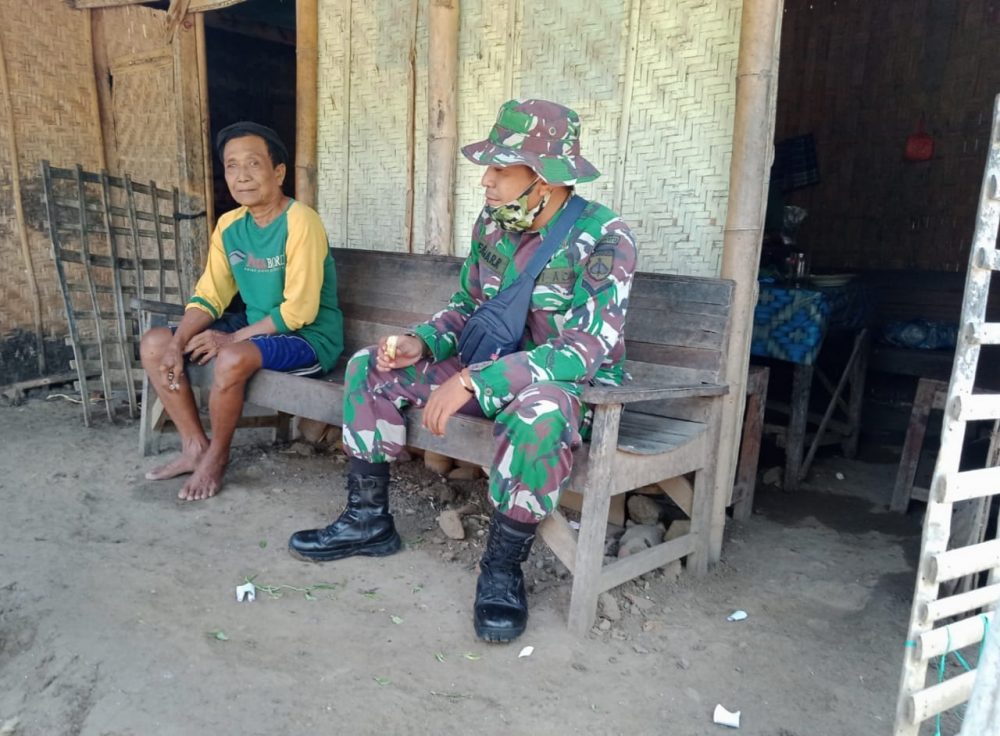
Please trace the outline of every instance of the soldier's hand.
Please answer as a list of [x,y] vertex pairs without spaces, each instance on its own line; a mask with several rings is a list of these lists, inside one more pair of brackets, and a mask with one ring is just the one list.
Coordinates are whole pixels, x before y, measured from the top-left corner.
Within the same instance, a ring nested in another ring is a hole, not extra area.
[[472,398],[472,394],[463,387],[459,378],[459,374],[455,374],[431,393],[424,410],[422,424],[436,436],[445,436],[447,420],[457,412]]
[[[380,372],[408,367],[419,361],[423,355],[424,347],[423,341],[413,335],[394,335],[385,337],[379,340],[376,358],[376,369]],[[395,338],[395,350],[393,356],[390,347],[390,338]]]

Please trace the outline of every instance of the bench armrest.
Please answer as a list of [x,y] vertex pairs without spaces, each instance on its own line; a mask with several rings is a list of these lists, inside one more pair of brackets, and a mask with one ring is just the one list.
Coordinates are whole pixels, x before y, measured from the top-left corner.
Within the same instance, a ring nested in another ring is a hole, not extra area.
[[185,309],[185,305],[177,304],[145,299],[133,298],[131,301],[131,308],[147,312],[171,316],[183,316]]
[[583,388],[582,401],[591,404],[623,404],[641,401],[720,396],[729,393],[729,385],[703,383],[695,384],[683,384],[660,386],[630,383],[620,386],[587,386]]

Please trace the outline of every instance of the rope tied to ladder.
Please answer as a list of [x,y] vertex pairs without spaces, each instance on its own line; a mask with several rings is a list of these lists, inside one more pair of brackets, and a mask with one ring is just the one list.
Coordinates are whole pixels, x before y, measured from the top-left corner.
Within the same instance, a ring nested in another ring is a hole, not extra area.
[[[945,626],[946,638],[946,648],[939,658],[938,669],[938,684],[944,683],[947,658],[948,653],[953,654],[967,673],[973,669],[959,651],[952,651],[950,631],[950,626]],[[989,618],[986,614],[979,614],[983,624],[983,635],[977,656],[977,665],[981,658],[988,636],[990,623]],[[935,720],[936,729],[934,736],[942,736],[941,727],[942,714],[938,713]],[[915,642],[907,641],[906,646],[915,646]]]

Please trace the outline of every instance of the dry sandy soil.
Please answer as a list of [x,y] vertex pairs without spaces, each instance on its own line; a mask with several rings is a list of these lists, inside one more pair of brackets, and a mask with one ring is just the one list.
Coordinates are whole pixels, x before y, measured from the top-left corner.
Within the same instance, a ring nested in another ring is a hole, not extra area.
[[[398,465],[392,496],[405,549],[394,557],[312,565],[293,560],[284,549],[289,533],[328,520],[344,504],[343,457],[329,450],[309,456],[255,443],[237,449],[225,492],[208,502],[182,503],[175,499],[181,481],[147,482],[142,472],[152,463],[137,456],[137,425],[126,420],[85,430],[77,405],[33,398],[21,406],[0,409],[0,724],[18,735],[233,734],[669,734],[673,736],[737,733],[772,736],[853,736],[890,733],[918,539],[918,518],[888,514],[878,503],[835,493],[758,491],[758,512],[746,524],[729,524],[723,562],[705,579],[673,579],[657,573],[613,591],[622,617],[577,639],[564,628],[570,581],[541,543],[526,567],[532,588],[530,629],[516,645],[487,645],[474,638],[470,614],[485,515],[466,518],[469,542],[447,541],[434,522],[444,500],[484,502],[481,482],[450,485],[416,462]],[[894,466],[839,462],[840,482],[827,466],[818,468],[814,485],[888,493]],[[248,577],[274,590],[251,603],[236,603],[234,590]],[[711,723],[716,702],[743,713],[739,732]],[[736,608],[748,611],[749,619],[733,624],[725,617]],[[535,647],[531,657],[517,657],[523,645]]]

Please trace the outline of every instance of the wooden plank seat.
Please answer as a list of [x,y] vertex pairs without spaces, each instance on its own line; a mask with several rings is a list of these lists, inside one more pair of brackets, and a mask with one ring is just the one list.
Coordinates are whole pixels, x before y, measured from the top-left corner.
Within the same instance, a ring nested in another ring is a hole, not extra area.
[[[685,556],[689,572],[704,574],[716,550],[710,550],[710,529],[723,525],[727,499],[713,499],[714,473],[723,395],[724,353],[729,327],[732,283],[724,280],[639,273],[630,298],[627,329],[630,379],[624,386],[585,386],[582,399],[595,407],[591,438],[576,451],[569,487],[583,496],[579,533],[557,512],[543,523],[539,534],[574,575],[568,625],[576,632],[585,633],[593,623],[599,593]],[[446,304],[457,283],[461,259],[446,257],[335,249],[341,306],[345,316],[345,355],[421,321]],[[610,497],[645,485],[692,473],[694,494],[690,533],[604,566],[603,562]],[[320,380],[261,370],[247,385],[247,403],[338,425],[342,423],[343,365]],[[436,437],[421,426],[422,410],[410,408],[407,412],[407,444],[487,467],[493,458],[492,421],[456,415],[449,422],[446,437]],[[192,385],[210,385],[211,366],[190,368]],[[155,432],[147,426],[147,445]]]

